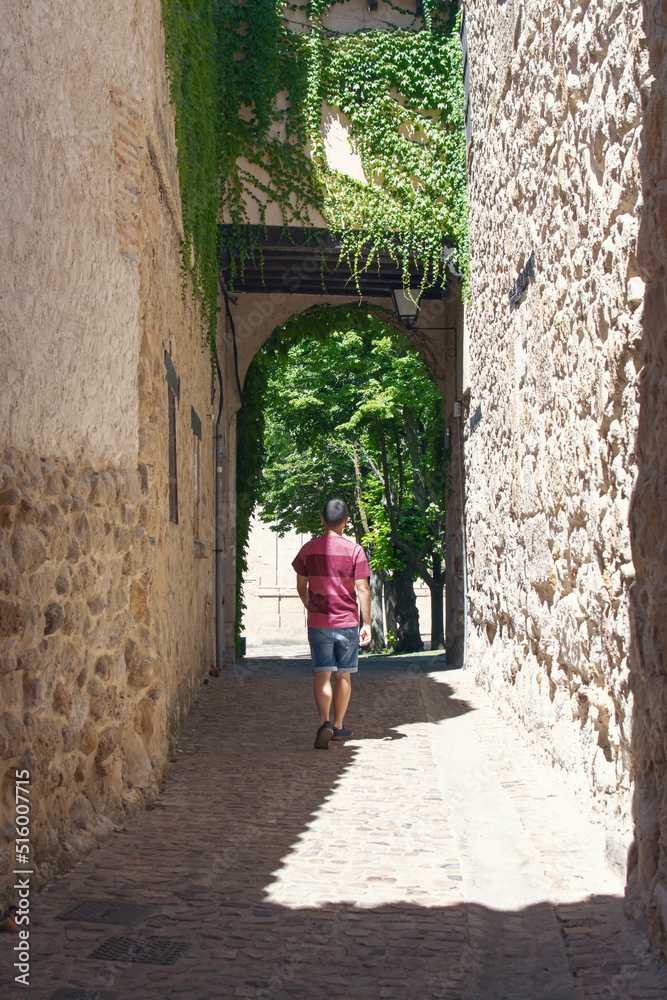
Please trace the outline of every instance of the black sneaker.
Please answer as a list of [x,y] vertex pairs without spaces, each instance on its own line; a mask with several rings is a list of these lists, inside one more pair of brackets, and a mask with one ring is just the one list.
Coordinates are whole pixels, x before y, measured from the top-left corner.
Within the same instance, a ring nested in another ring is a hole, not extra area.
[[334,734],[334,730],[330,722],[328,720],[318,729],[315,742],[314,747],[318,749],[328,749],[329,743]]
[[352,731],[347,728],[343,727],[339,729],[334,726],[333,729],[333,735],[330,739],[337,740],[341,740],[346,739],[352,736]]

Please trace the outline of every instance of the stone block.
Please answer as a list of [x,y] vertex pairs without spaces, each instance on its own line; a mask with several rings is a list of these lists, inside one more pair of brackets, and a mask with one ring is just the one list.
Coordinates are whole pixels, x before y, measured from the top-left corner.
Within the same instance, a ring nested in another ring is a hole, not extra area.
[[633,309],[636,308],[643,303],[644,299],[645,285],[643,280],[640,276],[635,276],[628,281],[627,288],[627,297],[628,303]]
[[117,527],[114,535],[116,547],[118,551],[126,551],[131,546],[133,538],[131,530],[127,527],[122,525]]
[[87,756],[93,753],[96,749],[98,745],[98,738],[97,729],[91,721],[86,721],[79,732],[79,739],[78,748]]
[[97,659],[95,666],[95,673],[104,680],[110,679],[113,667],[113,661],[111,657],[107,655],[103,655]]
[[45,623],[44,635],[50,635],[60,630],[64,624],[65,618],[63,607],[58,602],[51,602],[44,611]]
[[105,602],[101,595],[95,594],[87,601],[88,609],[92,615],[97,616],[103,612],[105,607]]
[[42,705],[44,683],[39,676],[29,671],[23,671],[23,704],[24,708],[29,709]]
[[58,682],[54,690],[52,704],[54,711],[59,714],[68,717],[72,709],[73,701],[72,691],[62,682]]
[[97,677],[95,677],[89,682],[87,690],[90,697],[93,698],[97,698],[103,696],[105,692],[105,688]]
[[0,571],[0,591],[9,594],[13,594],[18,592],[20,584],[20,578],[19,573],[13,568]]
[[143,741],[137,733],[133,731],[124,736],[122,744],[122,752],[124,760],[124,777],[129,786],[141,789],[148,788],[154,785],[154,779],[151,761]]
[[54,758],[62,746],[61,739],[61,727],[51,719],[47,718],[42,718],[36,726],[36,734],[33,745],[33,748],[41,764],[50,763]]
[[92,719],[99,723],[105,720],[109,721],[115,713],[112,710],[112,699],[106,688],[95,678],[90,684],[88,688],[89,696],[89,712]]
[[28,747],[21,755],[17,766],[19,770],[25,770],[29,771],[32,777],[36,775],[38,770],[38,759],[33,749]]
[[89,630],[90,626],[90,617],[86,605],[81,601],[71,601],[66,604],[64,608],[64,616],[63,631],[68,635],[78,635],[85,636]]
[[84,555],[89,555],[91,550],[91,537],[90,522],[88,517],[85,513],[81,513],[74,521],[74,532],[81,551]]
[[106,728],[100,735],[95,756],[95,761],[97,765],[101,764],[108,759],[118,745],[121,737],[121,731],[119,727],[115,726],[111,726]]
[[33,572],[43,565],[47,557],[47,552],[43,538],[39,532],[32,528],[22,525],[17,525],[12,540],[11,547],[16,569],[21,573]]
[[80,547],[78,542],[76,539],[70,538],[66,554],[66,557],[69,563],[76,564],[80,557]]
[[58,575],[55,581],[55,590],[60,595],[64,595],[68,593],[70,585],[70,580],[71,576],[69,566],[64,566]]
[[120,476],[115,475],[104,469],[99,475],[100,481],[104,490],[104,501],[106,505],[112,506],[117,502],[121,488]]
[[0,657],[0,676],[7,675],[12,675],[17,669],[17,659],[15,655],[7,654]]
[[130,613],[136,622],[142,621],[146,615],[147,603],[147,595],[143,586],[137,581],[133,581],[130,586],[130,592],[129,609]]
[[62,745],[64,753],[69,753],[74,750],[78,749],[80,740],[80,730],[68,725],[62,728],[61,733]]
[[151,682],[154,670],[154,665],[150,657],[142,653],[137,645],[133,640],[129,640],[125,646],[125,660],[127,672],[128,683],[132,686],[138,688],[147,687]]
[[2,726],[5,742],[5,748],[4,759],[16,757],[20,754],[26,743],[27,736],[25,727],[21,719],[11,712],[5,712],[2,717]]
[[139,463],[137,471],[139,476],[140,489],[142,494],[148,494],[149,490],[149,478],[148,469],[145,463]]
[[38,518],[38,506],[33,495],[25,494],[17,508],[15,515],[17,523],[21,523],[29,525],[35,524]]
[[57,471],[54,470],[45,477],[44,486],[44,496],[59,496],[63,491],[63,483],[61,474]]
[[23,496],[22,490],[15,486],[11,486],[0,491],[0,508],[14,508],[19,504]]
[[70,817],[71,823],[74,829],[84,830],[88,829],[93,825],[94,817],[94,810],[87,796],[79,795],[73,801],[70,806]]
[[102,485],[99,476],[95,473],[91,473],[83,482],[84,498],[87,505],[94,505],[100,502],[100,494],[102,491]]
[[0,601],[0,639],[19,634],[23,630],[25,623],[25,614],[24,610],[20,604],[4,601]]

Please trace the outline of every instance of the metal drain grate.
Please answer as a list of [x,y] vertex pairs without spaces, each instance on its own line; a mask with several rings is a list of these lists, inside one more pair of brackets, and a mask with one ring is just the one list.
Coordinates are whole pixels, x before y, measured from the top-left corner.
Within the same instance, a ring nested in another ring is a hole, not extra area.
[[47,1000],[118,1000],[119,993],[103,990],[99,990],[95,987],[88,987],[83,989],[74,987],[59,987]]
[[142,905],[122,900],[110,900],[99,899],[95,900],[78,900],[66,910],[59,914],[57,920],[63,920],[131,926],[144,919],[155,911],[157,907],[153,905]]
[[166,965],[174,965],[182,954],[190,947],[188,943],[154,937],[140,938],[128,938],[120,937],[109,939],[100,945],[89,957],[92,959]]

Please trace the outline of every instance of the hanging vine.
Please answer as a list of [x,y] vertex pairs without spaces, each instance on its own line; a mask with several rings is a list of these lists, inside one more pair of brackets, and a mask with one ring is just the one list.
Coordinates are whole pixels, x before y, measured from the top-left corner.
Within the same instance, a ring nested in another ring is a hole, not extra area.
[[[466,225],[467,214],[460,45],[457,32],[446,31],[444,16],[452,4],[433,2],[425,5],[427,25],[426,30],[386,30],[344,34],[326,41],[313,30],[310,47],[321,50],[314,54],[309,113],[309,131],[315,152],[314,159],[324,187],[324,215],[330,229],[335,232],[355,271],[380,250],[388,252],[403,268],[405,286],[409,285],[408,269],[412,258],[424,268],[423,287],[441,281],[444,269],[443,238],[457,249],[460,263],[467,265]],[[322,105],[347,128],[350,144],[360,159],[365,180],[353,178],[332,168],[327,160],[320,120]]]
[[[166,55],[176,127],[184,234],[182,253],[184,279],[191,274],[195,292],[201,297],[205,339],[213,350],[216,331],[218,260],[221,240],[242,269],[249,246],[246,229],[251,205],[265,224],[268,205],[278,205],[284,224],[311,225],[311,209],[320,213],[356,272],[372,265],[378,250],[388,251],[403,267],[405,285],[412,260],[424,268],[424,284],[438,283],[444,274],[443,241],[455,247],[459,266],[467,272],[465,157],[460,46],[452,15],[458,5],[450,0],[424,0],[424,22],[392,2],[385,5],[403,16],[404,28],[379,19],[376,30],[345,35],[327,26],[328,15],[342,0],[283,3],[272,0],[162,0]],[[346,128],[351,146],[362,164],[364,179],[354,179],[330,166],[322,130],[322,108]],[[220,237],[218,222],[228,223]]]

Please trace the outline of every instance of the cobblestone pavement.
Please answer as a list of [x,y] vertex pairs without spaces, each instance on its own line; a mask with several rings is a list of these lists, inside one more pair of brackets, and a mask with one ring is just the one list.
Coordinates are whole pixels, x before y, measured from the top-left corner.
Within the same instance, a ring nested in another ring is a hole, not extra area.
[[[312,748],[315,729],[308,662],[284,658],[250,658],[204,687],[182,733],[172,774],[154,810],[135,816],[73,870],[33,898],[30,988],[12,984],[12,935],[0,935],[0,997],[26,992],[35,1000],[126,1000],[226,997],[298,1000],[357,997],[396,1000],[655,1000],[667,997],[666,967],[622,914],[622,882],[603,862],[603,833],[572,808],[551,773],[498,717],[464,673],[438,670],[442,662],[432,655],[397,660],[363,659],[347,720],[355,737],[322,753]],[[131,925],[92,922],[90,909],[60,917],[77,902],[123,903],[112,919],[134,918]]]

